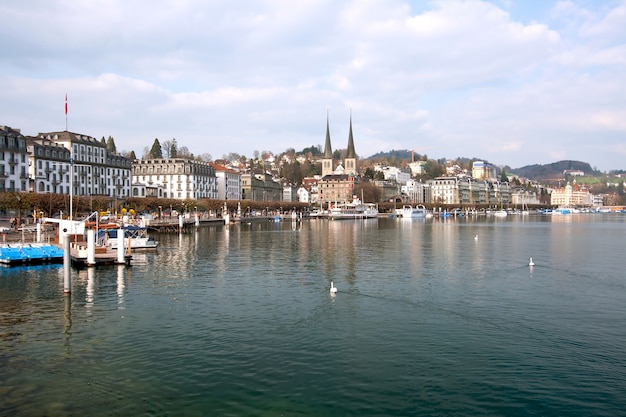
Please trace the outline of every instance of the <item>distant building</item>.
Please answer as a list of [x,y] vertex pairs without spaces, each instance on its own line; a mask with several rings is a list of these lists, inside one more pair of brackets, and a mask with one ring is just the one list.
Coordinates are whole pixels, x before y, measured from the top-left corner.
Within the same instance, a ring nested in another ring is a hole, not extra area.
[[497,178],[497,174],[496,167],[483,161],[474,161],[472,167],[472,177],[477,180],[482,180],[495,181]]
[[576,184],[572,185],[568,182],[565,187],[553,189],[551,196],[551,203],[553,206],[566,207],[589,207],[593,205],[594,200],[589,190],[582,188]]

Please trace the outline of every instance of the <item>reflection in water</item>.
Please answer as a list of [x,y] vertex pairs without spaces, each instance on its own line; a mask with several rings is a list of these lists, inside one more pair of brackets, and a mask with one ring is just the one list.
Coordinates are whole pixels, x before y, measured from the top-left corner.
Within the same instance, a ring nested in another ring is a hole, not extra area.
[[87,277],[86,300],[86,305],[85,305],[88,310],[92,309],[94,301],[95,273],[95,268],[87,268]]
[[124,292],[125,288],[124,277],[125,270],[127,269],[125,265],[118,265],[117,268],[117,289],[118,303],[120,309],[124,307],[121,306],[124,302]]

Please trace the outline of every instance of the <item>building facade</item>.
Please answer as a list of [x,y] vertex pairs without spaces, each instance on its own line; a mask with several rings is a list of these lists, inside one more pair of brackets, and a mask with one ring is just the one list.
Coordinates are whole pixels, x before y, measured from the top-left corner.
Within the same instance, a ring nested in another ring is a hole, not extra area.
[[11,192],[24,192],[30,190],[29,167],[29,160],[27,152],[27,141],[19,129],[14,129],[7,126],[0,126],[0,192],[10,191]]
[[[70,151],[70,163],[69,170],[71,175],[70,179],[73,196],[106,196],[118,198],[125,198],[130,196],[131,186],[131,177],[132,161],[126,157],[108,152],[105,143],[90,136],[66,131],[60,132],[39,133],[36,139],[49,141],[61,145]],[[36,154],[33,160],[38,166]],[[65,169],[62,169],[61,176],[65,174]]]
[[133,190],[141,191],[139,185],[145,186],[146,197],[181,199],[198,199],[202,198],[217,199],[218,195],[217,179],[214,167],[209,163],[186,158],[177,158],[157,159],[148,159],[136,160],[132,166]]

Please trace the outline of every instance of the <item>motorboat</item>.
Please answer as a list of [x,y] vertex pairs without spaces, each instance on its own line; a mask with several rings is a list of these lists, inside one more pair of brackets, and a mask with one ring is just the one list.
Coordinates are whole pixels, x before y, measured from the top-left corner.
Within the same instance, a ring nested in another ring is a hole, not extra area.
[[108,229],[102,232],[106,234],[105,239],[106,245],[113,249],[117,249],[118,243],[118,233],[123,229],[124,237],[124,246],[128,247],[132,250],[145,250],[156,249],[158,245],[158,241],[155,240],[154,237],[148,235],[146,227],[129,225],[124,227]]

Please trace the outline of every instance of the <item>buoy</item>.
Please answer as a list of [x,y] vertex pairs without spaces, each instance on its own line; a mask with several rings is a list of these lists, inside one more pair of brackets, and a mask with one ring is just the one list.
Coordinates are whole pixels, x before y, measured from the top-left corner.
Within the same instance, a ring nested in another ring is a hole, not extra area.
[[335,287],[334,286],[333,282],[331,281],[330,289],[330,293],[333,294],[337,292],[337,288]]
[[533,258],[531,257],[529,261],[529,266],[533,266],[536,264],[533,262]]

